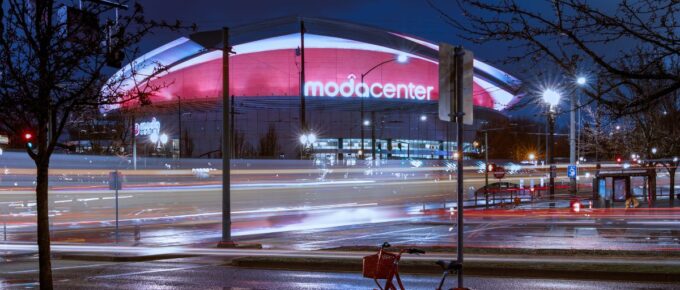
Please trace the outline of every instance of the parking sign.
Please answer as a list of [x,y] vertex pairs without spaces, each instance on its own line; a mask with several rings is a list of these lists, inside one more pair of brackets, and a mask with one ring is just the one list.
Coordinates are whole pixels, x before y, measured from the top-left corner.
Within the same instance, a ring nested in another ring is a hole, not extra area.
[[575,165],[569,165],[567,171],[568,177],[571,178],[576,178],[577,174],[577,166]]

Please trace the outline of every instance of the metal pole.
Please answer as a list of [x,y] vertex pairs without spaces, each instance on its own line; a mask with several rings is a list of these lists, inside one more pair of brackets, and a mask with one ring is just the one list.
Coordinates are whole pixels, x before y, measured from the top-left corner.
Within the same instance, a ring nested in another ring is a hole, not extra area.
[[461,47],[455,47],[455,67],[455,86],[450,86],[456,90],[451,95],[456,97],[456,104],[457,140],[457,150],[458,154],[457,167],[457,201],[458,215],[457,222],[458,226],[457,237],[457,261],[461,266],[458,272],[458,288],[464,288],[463,277],[463,252],[464,246],[463,242],[464,228],[464,220],[463,215],[464,211],[463,196],[463,135],[463,119],[464,115],[463,108],[463,88],[462,84],[463,80],[463,57],[465,53]]
[[[570,97],[570,132],[569,136],[570,146],[570,164],[575,166],[576,162],[576,93],[572,93]],[[575,177],[570,177],[570,194],[577,194],[577,186]]]
[[375,126],[375,111],[371,111],[371,146],[372,152],[371,150],[372,156],[372,161],[375,165],[376,155],[376,145]]
[[182,143],[183,145],[182,138],[182,121],[181,102],[181,96],[177,95],[178,101],[178,118],[179,138],[178,140],[179,144],[179,148],[178,155],[178,159],[181,159],[182,151]]
[[229,42],[229,29],[225,26],[222,30],[223,42],[223,64],[222,68],[223,72],[222,85],[223,85],[222,92],[222,127],[223,131],[222,142],[222,177],[223,181],[222,190],[222,239],[220,244],[233,244],[231,232],[230,175],[230,165],[231,157],[229,153],[231,148],[230,139],[230,118],[229,114],[230,110],[229,101],[229,56],[231,49]]
[[133,113],[132,126],[132,135],[133,163],[133,169],[136,170],[137,170],[137,152],[136,137],[136,133],[135,129],[136,119]]
[[231,151],[230,149],[231,158],[237,158],[236,155],[236,150],[234,144],[236,131],[235,130],[235,99],[234,95],[231,95],[230,116],[230,126],[231,124],[230,133],[230,140],[229,144],[231,145]]
[[300,36],[301,46],[300,53],[301,59],[300,82],[300,104],[301,102],[300,115],[301,127],[303,134],[308,134],[307,129],[308,131],[306,120],[306,101],[304,93],[305,75],[305,54],[304,39],[305,29],[304,22],[302,19],[300,22]]
[[[5,220],[3,220],[3,241],[7,241],[7,221]],[[10,215],[10,211],[8,206],[7,212],[8,216]]]
[[116,245],[119,241],[119,195],[118,193],[120,181],[119,178],[119,173],[117,169],[114,174],[115,174],[114,178],[115,198],[115,239]]
[[554,180],[555,175],[554,152],[554,135],[555,117],[554,113],[551,107],[551,111],[548,113],[549,133],[548,137],[549,159],[548,161],[549,165],[550,176],[549,180],[550,184],[549,183],[550,191],[550,201],[551,199],[550,206],[551,208],[555,207],[555,201],[554,203],[555,195],[555,178]]
[[[361,153],[360,155],[360,159],[364,159],[365,154],[364,143],[365,134],[364,129],[364,117],[365,119],[364,112],[364,98],[362,93],[360,104],[360,132],[361,138],[360,149]],[[362,74],[361,77],[361,86],[363,89],[364,79],[365,74]]]
[[489,175],[489,171],[488,173],[489,168],[488,147],[488,130],[484,130],[485,154],[485,204],[485,208],[488,209],[488,195]]

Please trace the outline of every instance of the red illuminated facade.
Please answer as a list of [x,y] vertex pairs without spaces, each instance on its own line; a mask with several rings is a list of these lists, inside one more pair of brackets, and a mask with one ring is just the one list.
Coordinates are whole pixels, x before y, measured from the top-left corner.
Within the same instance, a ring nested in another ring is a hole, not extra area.
[[[299,119],[301,91],[305,94],[309,125],[319,136],[316,152],[355,155],[360,148],[360,132],[364,129],[364,148],[379,147],[381,155],[435,158],[448,156],[453,134],[446,124],[437,120],[438,82],[437,45],[414,38],[374,28],[321,19],[289,18],[232,29],[234,54],[230,58],[230,92],[234,106],[237,139],[250,145],[249,155],[257,155],[264,151],[272,157],[295,156],[298,149],[295,141],[300,132]],[[173,136],[177,151],[183,151],[184,156],[212,156],[219,148],[219,122],[221,118],[222,70],[221,31],[207,31],[178,39],[144,55],[132,64],[140,76],[148,76],[158,63],[168,68],[166,72],[146,78],[137,77],[136,84],[145,82],[164,87],[150,97],[153,106],[139,110],[136,103],[123,104],[123,111],[143,111],[147,119],[155,117],[164,125],[162,130]],[[497,115],[516,101],[514,90],[518,84],[516,79],[482,62],[475,61],[474,103],[480,116]],[[271,150],[264,150],[263,138],[273,128],[277,137],[277,145]],[[305,62],[301,62],[301,34],[298,30],[300,21],[304,21],[306,26],[304,54]],[[413,144],[405,154],[394,149],[399,142]],[[125,76],[131,72],[128,66],[113,77]],[[304,86],[301,90],[301,71],[303,64],[305,72]],[[363,107],[365,120],[361,120],[359,109]],[[363,123],[371,124],[369,129]]]

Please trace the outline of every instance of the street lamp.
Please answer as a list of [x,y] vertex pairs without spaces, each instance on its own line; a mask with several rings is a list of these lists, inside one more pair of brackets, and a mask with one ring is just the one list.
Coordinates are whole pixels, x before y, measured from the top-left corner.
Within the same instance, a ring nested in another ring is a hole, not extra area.
[[164,133],[160,135],[159,138],[160,143],[164,145],[168,142],[168,135]]
[[426,121],[427,120],[427,116],[425,115],[421,115],[420,117],[420,121]]
[[315,134],[314,133],[310,133],[308,134],[302,134],[299,139],[302,145],[308,146],[316,142],[317,139]]
[[303,133],[299,138],[299,140],[302,146],[301,151],[302,149],[302,154],[300,155],[304,155],[304,151],[313,147],[313,145],[317,140],[317,136],[313,133]]
[[557,91],[554,89],[549,88],[544,90],[542,96],[544,101],[549,105],[551,110],[554,110],[555,106],[557,106],[558,105],[561,98],[561,94]]
[[658,151],[656,147],[655,147],[651,149],[651,153],[653,154],[657,154],[657,150]]
[[[365,73],[361,74],[361,83],[362,91],[357,93],[361,99],[360,106],[361,104],[360,114],[360,118],[365,126],[371,125],[373,126],[372,131],[375,132],[375,127],[374,120],[368,124],[366,119],[365,121],[364,110],[364,99],[370,96],[370,91],[365,90],[364,80],[367,75],[377,68],[388,63],[397,61],[396,62],[404,64],[408,62],[408,55],[404,53],[401,53],[390,59],[381,62],[368,69]],[[364,151],[364,143],[365,135],[364,128],[362,125],[360,130],[361,136],[361,145],[359,153],[360,158],[363,159],[365,158]],[[372,140],[372,153],[375,157],[375,137],[373,133]]]
[[154,132],[149,135],[149,139],[153,144],[157,144],[157,143],[159,139],[160,138],[158,133]]
[[549,178],[550,182],[550,199],[551,201],[550,206],[551,208],[555,206],[554,200],[555,190],[555,175],[554,152],[554,138],[555,116],[555,108],[559,103],[561,95],[557,90],[549,88],[543,91],[543,99],[549,106],[548,115],[548,124],[549,128],[548,143],[549,144],[547,153],[548,157],[548,161],[550,168],[550,174]]
[[582,86],[586,84],[587,80],[585,77],[581,76],[578,76],[580,77],[577,77],[576,82],[579,86]]

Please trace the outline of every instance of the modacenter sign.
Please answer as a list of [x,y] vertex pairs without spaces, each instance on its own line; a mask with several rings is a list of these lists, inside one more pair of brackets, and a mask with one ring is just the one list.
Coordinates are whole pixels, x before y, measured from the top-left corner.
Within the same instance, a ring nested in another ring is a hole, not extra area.
[[428,101],[432,99],[432,95],[435,88],[433,86],[429,86],[411,83],[382,83],[378,82],[370,83],[366,83],[359,81],[355,81],[356,77],[350,74],[345,82],[340,83],[332,81],[323,82],[321,81],[305,81],[304,92],[306,96],[315,97],[361,97],[365,98],[369,97],[391,99],[404,99],[411,100]]

